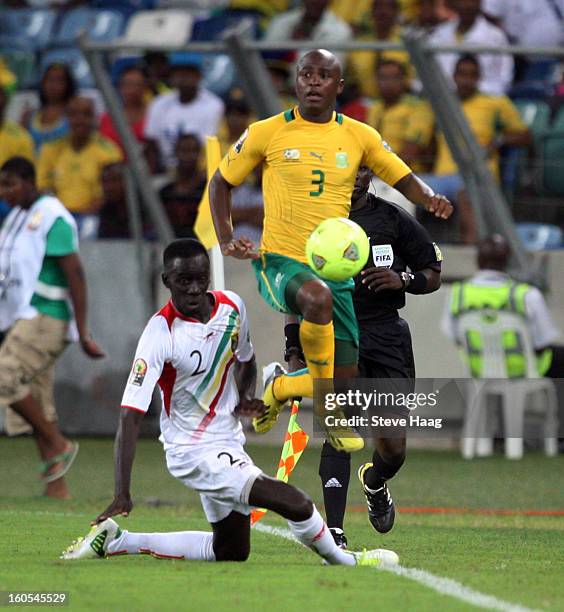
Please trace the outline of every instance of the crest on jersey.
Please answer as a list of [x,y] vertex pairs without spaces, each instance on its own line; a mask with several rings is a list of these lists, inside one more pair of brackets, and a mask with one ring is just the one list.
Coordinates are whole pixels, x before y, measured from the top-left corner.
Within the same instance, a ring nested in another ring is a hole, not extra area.
[[336,167],[340,169],[348,168],[349,166],[348,153],[344,152],[337,152],[336,155]]
[[283,155],[285,160],[299,160],[300,158],[300,150],[298,149],[285,149]]
[[36,211],[32,216],[29,222],[28,223],[27,228],[32,231],[36,230],[40,225],[43,217],[43,213],[40,211]]
[[384,244],[380,245],[376,245],[372,246],[372,256],[375,267],[391,268],[394,260],[394,254],[393,249],[391,244]]
[[436,261],[439,262],[443,261],[443,256],[441,251],[438,245],[434,242],[433,241],[433,245],[436,257]]
[[238,154],[241,152],[243,146],[246,139],[247,139],[248,133],[248,129],[246,129],[233,146],[234,151]]
[[130,379],[130,384],[138,386],[142,386],[144,380],[147,372],[147,364],[144,359],[138,358],[134,362]]
[[239,336],[238,332],[236,332],[231,335],[231,350],[234,354],[238,346],[239,340]]

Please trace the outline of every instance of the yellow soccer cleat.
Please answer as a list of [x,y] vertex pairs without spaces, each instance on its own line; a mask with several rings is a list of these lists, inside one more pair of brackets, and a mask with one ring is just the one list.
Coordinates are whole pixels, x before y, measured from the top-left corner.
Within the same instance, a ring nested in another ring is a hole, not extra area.
[[327,439],[333,448],[339,451],[342,451],[350,453],[359,451],[364,448],[364,440],[357,432],[350,428],[340,428],[337,430],[333,430],[327,432]]
[[255,432],[261,434],[266,433],[272,429],[283,409],[289,400],[285,400],[281,401],[275,398],[273,391],[273,386],[275,379],[286,372],[279,363],[274,362],[263,368],[264,392],[262,400],[266,407],[266,412],[260,417],[255,417],[252,422]]
[[[352,427],[346,426],[335,426],[328,428],[323,421],[322,425],[326,431],[327,439],[333,448],[339,451],[342,451],[350,453],[359,451],[364,448],[364,440]],[[340,411],[335,414],[336,419],[343,420],[345,419],[345,415]],[[321,421],[318,415],[318,421]]]

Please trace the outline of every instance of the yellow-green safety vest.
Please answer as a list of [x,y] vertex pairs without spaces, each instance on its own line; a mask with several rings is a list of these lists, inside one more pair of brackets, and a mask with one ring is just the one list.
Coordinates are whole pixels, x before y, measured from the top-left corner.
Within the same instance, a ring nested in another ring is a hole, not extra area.
[[[494,324],[497,317],[496,312],[511,312],[526,318],[525,295],[530,288],[529,284],[521,283],[510,279],[505,283],[498,286],[487,286],[474,284],[470,281],[454,283],[452,287],[451,306],[452,317],[457,318],[466,313],[477,310],[484,311],[482,316]],[[526,364],[522,340],[519,333],[515,331],[505,331],[502,336],[502,340],[505,353],[507,373],[509,378],[523,378],[526,374]],[[483,361],[482,353],[483,349],[482,339],[478,331],[468,330],[465,336],[465,356],[469,363],[472,376],[477,378],[482,377]],[[549,368],[552,358],[552,353],[551,349],[545,349],[537,359],[537,369],[540,375],[544,375]]]

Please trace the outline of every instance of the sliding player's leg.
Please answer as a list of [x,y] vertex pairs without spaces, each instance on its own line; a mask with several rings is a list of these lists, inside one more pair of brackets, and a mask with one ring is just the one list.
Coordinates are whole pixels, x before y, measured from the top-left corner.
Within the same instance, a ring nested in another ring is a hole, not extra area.
[[224,519],[211,524],[213,532],[193,531],[154,533],[138,533],[120,529],[106,546],[106,555],[111,556],[127,554],[149,554],[157,558],[161,558],[210,561],[244,561],[248,558],[250,550],[250,516],[232,510]]
[[288,525],[295,538],[320,556],[330,565],[376,565],[380,563],[398,563],[398,556],[392,551],[380,549],[359,553],[344,551],[336,545],[326,524],[310,498],[306,493],[284,482],[262,475],[254,483],[249,496],[249,502],[252,506],[263,507],[279,514],[288,521]]

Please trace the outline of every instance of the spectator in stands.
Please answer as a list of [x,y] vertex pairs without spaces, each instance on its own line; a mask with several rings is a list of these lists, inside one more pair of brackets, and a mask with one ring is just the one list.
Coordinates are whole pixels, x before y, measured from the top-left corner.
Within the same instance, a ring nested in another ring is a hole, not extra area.
[[409,22],[414,26],[425,30],[429,33],[433,31],[436,26],[444,20],[443,13],[438,5],[437,0],[418,0],[417,5],[417,11],[415,17]]
[[[379,62],[385,59],[393,59],[409,66],[409,57],[406,51],[360,51],[349,54],[349,66],[352,79],[362,95],[373,98],[377,97],[379,92],[374,77]],[[372,32],[367,35],[359,37],[358,40],[363,40],[376,42],[401,43],[400,6],[398,0],[373,0],[371,16]]]
[[[149,146],[146,142],[144,137],[147,114],[149,87],[146,75],[142,67],[133,65],[125,68],[118,78],[118,89],[122,103],[122,109],[136,139],[143,148],[145,157],[151,172],[156,172],[158,164],[158,152],[155,146]],[[109,113],[105,112],[100,119],[100,133],[113,142],[120,148],[125,158],[124,148]]]
[[[11,157],[18,155],[33,161],[33,142],[31,137],[27,131],[16,123],[5,119],[9,98],[8,90],[0,85],[0,166]],[[8,215],[10,208],[4,200],[0,197],[0,222]]]
[[[403,158],[403,151],[406,141],[419,142],[421,137],[418,132],[421,128],[413,121],[422,103],[419,99],[407,93],[407,76],[405,64],[391,59],[381,61],[376,71],[376,80],[381,97],[373,103],[368,110],[367,117],[367,123],[376,129],[391,148]],[[423,172],[424,166],[418,158],[410,158],[410,165],[415,172]]]
[[1,54],[0,56],[0,88],[2,88],[8,93],[13,93],[17,88],[17,76],[10,70]]
[[0,87],[0,166],[9,158],[18,155],[33,161],[33,141],[28,131],[12,121],[5,119],[9,98],[8,94],[5,89]]
[[35,154],[39,155],[42,145],[65,137],[69,131],[69,124],[66,114],[68,102],[76,95],[76,86],[74,78],[68,66],[61,63],[53,63],[47,67],[41,79],[39,87],[39,97],[40,105],[38,109],[25,109],[21,121],[22,125],[28,129],[34,141]]
[[[138,66],[130,66],[125,68],[119,77],[117,88],[121,98],[123,111],[126,117],[134,135],[138,142],[143,143],[147,108],[147,95],[148,85],[146,77],[142,68]],[[123,146],[109,113],[105,112],[100,119],[100,133],[104,136],[118,145],[124,154]]]
[[[372,10],[373,0],[331,0],[330,8],[340,17],[352,26],[356,37],[357,36],[371,35],[373,30],[371,13],[372,15]],[[399,10],[400,15],[399,20],[403,23],[412,23],[416,22],[420,11],[421,0],[398,0]],[[434,4],[436,0],[428,0]]]
[[224,105],[221,99],[201,85],[202,73],[202,58],[199,54],[184,52],[171,53],[170,60],[172,68],[172,85],[175,91],[157,96],[150,105],[145,130],[145,137],[157,143],[163,167],[167,169],[173,169],[175,164],[175,143],[182,134],[196,134],[203,144],[206,135],[213,135],[217,133],[224,109]]
[[[477,88],[480,78],[480,65],[476,57],[468,55],[459,59],[455,66],[454,79],[462,109],[479,145],[483,147],[488,159],[488,166],[494,177],[499,178],[499,149],[504,146],[525,146],[531,143],[531,135],[511,100],[504,96],[490,96],[483,93]],[[475,244],[477,237],[477,230],[462,178],[443,134],[437,134],[437,154],[432,175],[422,177],[433,189],[458,202],[461,238],[465,244]],[[432,110],[428,107],[419,111],[419,116],[413,120],[416,129],[417,139],[412,138],[406,148],[410,151],[408,156],[419,157],[423,154],[423,147],[429,143],[434,131],[434,123]],[[424,220],[429,219],[423,214]]]
[[[278,15],[272,19],[265,34],[265,40],[269,41],[292,40],[309,40],[314,41],[322,47],[331,47],[331,43],[336,43],[349,41],[353,35],[352,29],[348,24],[329,9],[329,0],[302,0],[302,6]],[[341,53],[335,53],[344,63],[345,56]]]
[[242,97],[232,97],[225,102],[225,113],[218,132],[218,137],[221,147],[222,155],[226,154],[229,147],[236,142],[248,127],[252,120],[250,107]]
[[63,139],[44,145],[39,156],[38,167],[38,185],[40,190],[53,192],[74,215],[83,237],[89,237],[97,231],[96,216],[102,205],[101,171],[104,166],[122,159],[122,154],[116,145],[99,134],[95,127],[95,114],[92,100],[77,96],[70,101],[68,107],[68,115],[70,127],[69,135]]
[[[507,37],[502,30],[488,21],[481,12],[481,0],[453,0],[452,5],[457,15],[455,19],[444,23],[438,26],[431,35],[429,39],[430,44],[445,45],[498,46],[504,46],[508,44]],[[486,94],[495,95],[502,95],[507,91],[512,82],[513,76],[513,59],[511,55],[493,54],[479,54],[481,72],[480,91]],[[446,75],[452,75],[459,55],[451,53],[436,54],[437,60],[443,69]]]
[[205,174],[201,169],[200,158],[202,147],[198,134],[183,134],[178,138],[174,150],[176,162],[176,175],[174,180],[160,190],[160,197],[174,231],[176,237],[195,237],[193,230],[199,207],[207,182]]
[[170,92],[170,77],[171,69],[168,57],[166,53],[158,51],[149,51],[144,54],[143,60],[146,72],[149,88],[153,95],[158,95]]
[[483,12],[505,31],[512,42],[519,45],[537,47],[556,47],[564,44],[564,0],[483,0]]
[[103,167],[101,177],[103,203],[100,212],[100,221],[98,233],[98,238],[103,239],[127,239],[131,237],[128,214],[127,210],[125,180],[124,174],[125,170],[125,165],[121,162],[114,162]]
[[286,51],[270,51],[262,53],[264,61],[271,78],[274,88],[278,95],[281,110],[293,107],[297,104],[293,87],[291,80],[294,53]]

